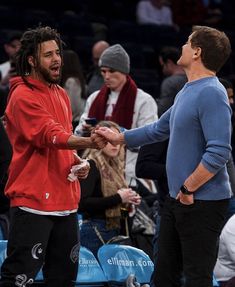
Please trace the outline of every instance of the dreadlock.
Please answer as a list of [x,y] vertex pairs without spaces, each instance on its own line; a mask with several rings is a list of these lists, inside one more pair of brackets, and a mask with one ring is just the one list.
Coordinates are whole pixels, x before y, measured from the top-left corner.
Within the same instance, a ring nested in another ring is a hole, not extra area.
[[39,26],[38,28],[32,29],[27,30],[22,36],[21,41],[21,47],[17,53],[15,58],[17,74],[23,78],[24,81],[28,86],[29,84],[26,76],[31,73],[31,67],[29,63],[28,62],[28,58],[29,56],[33,56],[36,61],[38,61],[38,56],[39,44],[46,41],[55,40],[60,50],[61,56],[62,58],[62,47],[63,43],[60,37],[60,35],[56,30],[49,27],[48,26],[44,27]]

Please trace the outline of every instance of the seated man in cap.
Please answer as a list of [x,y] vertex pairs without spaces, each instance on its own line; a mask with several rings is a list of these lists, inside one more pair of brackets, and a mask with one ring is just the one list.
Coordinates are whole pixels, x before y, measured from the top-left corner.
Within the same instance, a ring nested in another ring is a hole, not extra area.
[[[79,125],[75,128],[75,134],[81,134],[92,126],[85,124],[85,118],[95,118],[98,122],[102,120],[110,120],[117,123],[120,126],[125,129],[140,127],[157,119],[157,105],[152,96],[137,88],[136,84],[129,75],[130,67],[130,61],[129,56],[120,44],[116,44],[106,49],[101,55],[99,62],[99,66],[104,80],[104,84],[101,89],[91,94],[87,100],[84,112],[81,117]],[[137,151],[126,150],[126,179],[130,185],[135,186],[135,165],[137,157]]]

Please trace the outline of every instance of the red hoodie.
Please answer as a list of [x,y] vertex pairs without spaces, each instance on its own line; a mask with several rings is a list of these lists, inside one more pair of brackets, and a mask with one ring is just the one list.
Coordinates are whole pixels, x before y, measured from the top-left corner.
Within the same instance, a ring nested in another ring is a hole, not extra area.
[[71,123],[72,117],[71,109],[69,99],[65,91],[57,85],[53,84],[50,87],[35,79],[28,78],[29,82],[34,86],[32,89],[25,85],[21,77],[16,77],[11,80],[11,86],[8,104],[6,110],[6,114],[7,132],[13,148],[13,156],[9,172],[9,178],[5,190],[5,194],[11,199],[11,206],[23,206],[43,211],[59,211],[77,209],[80,198],[80,187],[78,181],[72,183],[66,179],[72,166],[76,162],[72,150],[66,150],[67,146],[67,141],[72,133],[72,127]]

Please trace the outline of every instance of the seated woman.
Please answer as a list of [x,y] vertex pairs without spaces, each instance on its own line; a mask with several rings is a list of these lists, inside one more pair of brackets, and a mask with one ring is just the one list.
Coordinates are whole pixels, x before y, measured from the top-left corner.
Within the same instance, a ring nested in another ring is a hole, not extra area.
[[[95,257],[100,246],[115,236],[120,235],[121,207],[124,205],[139,205],[141,200],[140,196],[135,191],[128,187],[124,175],[124,168],[125,164],[124,159],[124,147],[119,145],[118,146],[114,146],[109,143],[101,150],[89,149],[85,150],[83,157],[88,157],[90,164],[90,171],[88,177],[80,182],[81,184],[81,199],[78,212],[83,214],[83,221],[80,232],[81,238],[81,245],[86,247],[92,251]],[[107,126],[115,131],[120,131],[118,125],[110,121],[101,121],[98,126]]]

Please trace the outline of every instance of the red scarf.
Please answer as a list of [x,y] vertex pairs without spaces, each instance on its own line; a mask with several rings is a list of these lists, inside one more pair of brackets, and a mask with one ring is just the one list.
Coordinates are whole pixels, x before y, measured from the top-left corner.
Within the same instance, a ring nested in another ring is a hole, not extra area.
[[[118,125],[127,129],[130,129],[132,125],[134,110],[134,106],[137,93],[137,87],[135,83],[130,76],[127,76],[127,80],[120,93],[116,104],[113,110],[112,116],[108,119],[110,120],[118,124]],[[104,85],[99,92],[92,104],[88,113],[88,117],[95,117],[98,121],[105,120],[105,115],[107,104],[108,96],[111,90]]]

